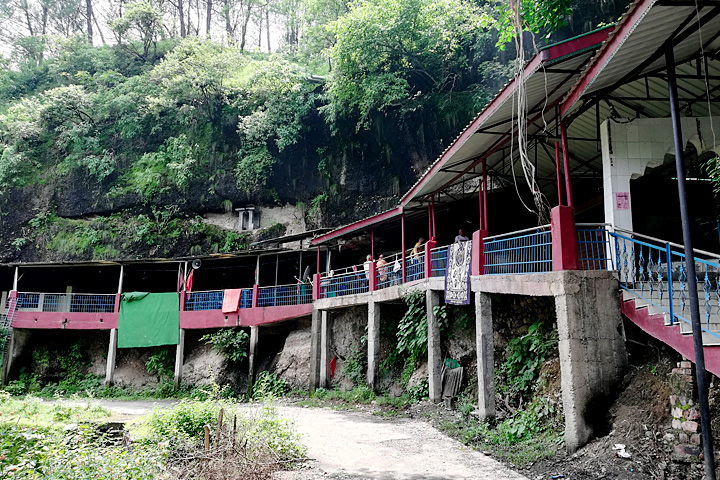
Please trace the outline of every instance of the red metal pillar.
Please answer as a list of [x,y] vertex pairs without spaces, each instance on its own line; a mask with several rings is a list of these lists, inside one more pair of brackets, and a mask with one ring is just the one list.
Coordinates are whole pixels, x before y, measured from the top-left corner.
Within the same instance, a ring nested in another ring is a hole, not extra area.
[[435,208],[434,195],[432,195],[431,198],[431,208],[432,216],[431,214],[432,224],[432,235],[430,238],[431,240],[435,240],[437,234],[436,230],[435,215]]
[[428,279],[432,277],[432,251],[437,245],[435,239],[430,239],[432,240],[427,241],[424,247],[424,251],[425,253],[424,258],[425,278]]
[[482,230],[487,232],[489,227],[488,224],[488,212],[487,189],[487,177],[486,162],[484,159],[483,164],[483,211],[482,213],[484,218],[484,222]]
[[374,260],[370,263],[368,272],[369,278],[368,277],[369,283],[369,291],[375,291],[377,288],[377,267]]
[[432,205],[428,204],[428,239],[432,239],[432,219],[431,206]]
[[563,162],[565,181],[565,188],[566,192],[567,206],[573,207],[573,202],[570,178],[569,159],[569,153],[568,146],[566,129],[562,120],[560,122],[561,135],[561,139],[563,148]]
[[405,233],[405,216],[403,211],[401,215],[401,247],[402,253],[401,251],[402,271],[402,283],[404,284],[406,281],[406,256]]
[[483,189],[483,178],[478,178],[478,184],[479,206],[480,230],[483,230],[485,228],[484,223],[484,207],[483,202],[484,204]]
[[320,273],[320,248],[318,245],[317,249],[316,264],[316,273]]
[[555,142],[556,169],[556,176],[558,196],[558,206],[562,204],[562,187],[561,176],[560,161],[559,146],[558,142]]
[[371,255],[374,262],[375,260],[375,253],[374,234],[374,229],[371,229]]

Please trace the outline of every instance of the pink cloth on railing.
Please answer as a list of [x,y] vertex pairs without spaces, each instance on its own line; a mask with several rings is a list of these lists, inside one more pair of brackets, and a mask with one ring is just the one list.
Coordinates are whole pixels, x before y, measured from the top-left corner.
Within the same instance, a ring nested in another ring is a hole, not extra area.
[[222,311],[224,313],[233,313],[238,311],[240,298],[241,297],[242,289],[225,289],[224,293]]

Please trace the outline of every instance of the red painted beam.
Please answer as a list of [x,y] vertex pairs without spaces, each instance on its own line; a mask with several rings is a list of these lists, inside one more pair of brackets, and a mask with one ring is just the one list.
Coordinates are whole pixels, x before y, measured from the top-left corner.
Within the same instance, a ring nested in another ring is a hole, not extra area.
[[297,318],[312,315],[313,304],[303,304],[301,305],[280,306],[272,307],[266,307],[251,309],[240,309],[240,326],[255,326],[268,324]]
[[110,313],[59,312],[37,312],[19,311],[13,323],[13,328],[46,329],[63,329],[86,330],[96,329],[103,330],[117,328],[118,324],[118,313],[114,312]]
[[220,308],[216,310],[188,311],[181,311],[179,325],[183,329],[223,328],[239,326],[240,322],[238,313],[224,314]]
[[[694,362],[695,356],[692,335],[684,335],[680,332],[679,325],[671,326],[664,325],[664,318],[662,314],[650,315],[647,308],[636,309],[634,300],[621,302],[621,311],[627,318],[651,336],[661,341],[669,346],[685,357]],[[720,347],[704,347],[706,369],[720,377]]]
[[631,11],[625,16],[620,24],[613,30],[612,35],[596,54],[589,65],[567,95],[560,105],[560,113],[563,117],[581,97],[587,89],[622,45],[635,28],[637,24],[645,15],[655,2],[654,0],[641,0],[630,7]]
[[402,214],[402,207],[396,207],[396,208],[350,224],[315,238],[312,240],[312,244],[316,245],[328,240],[339,237],[344,235],[380,222],[386,220],[394,218]]

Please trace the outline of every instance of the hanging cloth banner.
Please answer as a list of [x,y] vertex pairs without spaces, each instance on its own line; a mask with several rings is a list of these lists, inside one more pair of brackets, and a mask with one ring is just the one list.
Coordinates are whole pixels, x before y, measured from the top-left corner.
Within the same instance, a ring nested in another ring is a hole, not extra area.
[[470,277],[471,271],[472,241],[460,241],[453,244],[448,247],[446,274],[445,283],[445,303],[456,305],[468,305],[470,302],[471,290]]
[[238,311],[239,305],[242,289],[227,289],[224,290],[222,310],[223,313],[233,313]]
[[166,345],[177,345],[179,341],[179,296],[177,292],[167,293],[157,293],[129,292],[122,295],[121,300],[118,324],[118,348],[146,347]]

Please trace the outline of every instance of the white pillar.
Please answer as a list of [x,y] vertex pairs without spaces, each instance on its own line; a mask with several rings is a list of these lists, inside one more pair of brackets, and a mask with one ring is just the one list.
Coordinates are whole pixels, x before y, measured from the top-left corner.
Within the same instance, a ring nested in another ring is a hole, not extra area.
[[441,382],[442,364],[441,343],[439,327],[436,316],[434,312],[434,307],[440,305],[440,292],[428,289],[426,295],[426,302],[428,349],[428,369],[429,397],[431,401],[437,403],[442,401],[442,387]]
[[494,346],[492,312],[490,294],[479,292],[475,294],[476,324],[476,344],[478,388],[478,408],[479,418],[483,420],[494,417],[496,413],[495,400],[494,369]]
[[174,378],[174,382],[175,388],[179,388],[182,381],[182,374],[184,359],[184,349],[185,329],[180,328],[179,333],[179,339],[178,344],[176,350],[176,356]]
[[330,320],[328,310],[323,310],[321,314],[320,341],[320,354],[319,377],[319,386],[323,388],[328,388],[331,380],[331,373],[329,369],[329,357],[330,353],[329,349],[330,345],[330,336],[329,331],[331,319]]
[[108,354],[106,368],[106,372],[105,385],[108,386],[112,385],[114,380],[114,372],[116,360],[117,346],[117,329],[115,328],[110,330],[110,338],[108,350]]
[[367,375],[367,384],[374,390],[377,386],[378,365],[380,348],[380,325],[381,319],[380,304],[372,301],[368,302],[368,321],[367,340],[368,344]]

